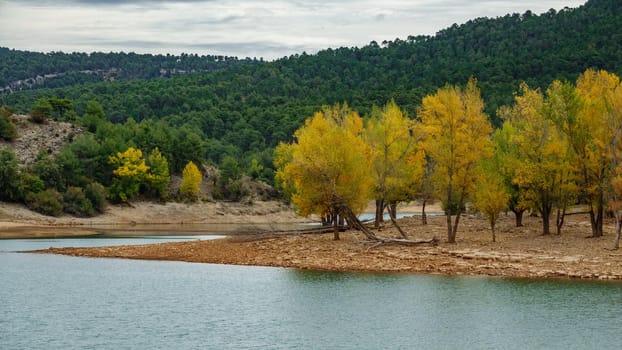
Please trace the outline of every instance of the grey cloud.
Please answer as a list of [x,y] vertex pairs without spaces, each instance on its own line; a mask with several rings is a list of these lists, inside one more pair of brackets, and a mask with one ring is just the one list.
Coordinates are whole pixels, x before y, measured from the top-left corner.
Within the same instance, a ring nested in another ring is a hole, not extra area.
[[105,40],[95,37],[91,37],[74,42],[74,44],[82,46],[94,46],[102,49],[97,51],[116,51],[119,47],[132,48],[120,51],[128,52],[139,52],[162,53],[167,52],[176,53],[187,52],[185,53],[204,52],[212,54],[219,54],[243,57],[279,57],[286,56],[293,53],[305,52],[315,52],[314,48],[310,46],[300,45],[292,45],[271,41],[252,41],[230,42],[194,43],[184,43],[161,40]]
[[523,12],[530,7],[535,13],[545,12],[550,8],[577,7],[586,0],[386,0],[382,2],[375,0],[38,0],[0,0],[0,40],[4,46],[39,51],[63,50],[68,51],[126,51],[161,53],[175,53],[188,52],[204,54],[219,54],[243,57],[249,56],[276,58],[304,51],[311,53],[330,47],[365,45],[371,41],[391,40],[419,34],[432,34],[455,23],[462,23],[477,17],[501,16],[507,13]]
[[211,2],[214,0],[18,0],[8,0],[6,1],[17,2],[33,5],[48,5],[52,4],[57,5],[69,5],[73,4],[99,6],[104,6],[129,5],[134,4],[136,5],[170,3],[192,3]]

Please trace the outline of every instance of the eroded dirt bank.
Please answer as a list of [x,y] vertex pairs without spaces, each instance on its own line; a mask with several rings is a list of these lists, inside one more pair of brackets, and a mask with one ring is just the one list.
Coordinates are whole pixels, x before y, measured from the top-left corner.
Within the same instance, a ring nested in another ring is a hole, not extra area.
[[91,218],[78,218],[67,215],[56,217],[45,216],[34,212],[21,205],[0,202],[0,238],[24,238],[91,235],[104,232],[109,233],[120,231],[137,233],[143,231],[149,233],[160,231],[174,233],[202,232],[216,225],[239,224],[245,224],[252,228],[254,223],[269,226],[275,223],[291,223],[302,222],[310,220],[298,216],[288,207],[278,202],[267,202],[257,201],[251,205],[223,202],[205,202],[189,204],[181,203],[172,203],[161,204],[150,202],[136,202],[129,206],[111,206],[107,208],[104,214]]
[[[286,267],[321,270],[425,273],[452,275],[483,275],[517,277],[601,279],[599,280],[622,280],[622,252],[610,250],[613,226],[608,223],[605,237],[597,239],[587,238],[590,228],[586,216],[570,216],[562,236],[539,236],[541,222],[536,218],[527,218],[524,227],[519,228],[513,227],[513,218],[509,216],[502,218],[499,223],[498,242],[493,243],[485,220],[467,216],[462,222],[456,245],[444,243],[445,229],[443,217],[429,218],[429,225],[422,225],[417,218],[402,219],[401,224],[412,239],[424,239],[436,236],[441,240],[438,245],[403,246],[399,245],[375,245],[365,241],[363,236],[355,232],[342,233],[342,241],[333,241],[331,234],[269,237],[257,235],[239,236],[210,241],[196,241],[137,246],[129,246],[94,248],[51,248],[40,252],[80,256],[186,261],[191,262]],[[377,234],[387,236],[396,236],[396,231],[388,225]]]

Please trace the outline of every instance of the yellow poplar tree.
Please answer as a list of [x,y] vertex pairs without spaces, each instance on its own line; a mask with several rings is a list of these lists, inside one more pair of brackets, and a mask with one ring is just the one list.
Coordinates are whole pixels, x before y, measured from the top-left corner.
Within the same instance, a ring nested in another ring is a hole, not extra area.
[[200,192],[200,186],[202,181],[202,177],[201,173],[196,165],[191,161],[187,163],[182,172],[182,179],[180,187],[180,190],[182,194],[195,201],[198,197]]
[[416,191],[421,185],[425,168],[425,156],[420,146],[422,132],[420,124],[407,118],[402,112],[394,101],[390,101],[382,110],[376,111],[366,125],[366,138],[371,147],[373,154],[374,195],[376,202],[376,209],[375,224],[376,228],[382,220],[384,208],[389,204],[391,216],[394,222],[395,216],[394,210],[396,202],[410,200],[414,196]]
[[[484,103],[477,88],[475,79],[470,79],[464,90],[456,86],[447,86],[438,90],[436,94],[427,96],[423,99],[421,108],[419,112],[426,135],[423,148],[434,161],[433,178],[437,195],[441,200],[446,216],[448,235],[448,241],[454,244],[460,218],[466,203],[472,196],[476,189],[477,172],[476,167],[481,160],[490,157],[492,152],[492,142],[490,136],[492,128],[486,115],[483,111]],[[455,220],[452,224],[452,215],[455,215]]]
[[495,229],[497,220],[500,214],[507,209],[510,198],[510,195],[503,181],[503,179],[496,170],[496,168],[484,167],[482,171],[475,195],[474,202],[474,207],[488,218],[491,229],[492,237],[492,241],[496,243],[496,233]]
[[580,180],[579,184],[584,196],[588,202],[593,236],[598,237],[603,235],[604,210],[608,188],[612,176],[611,155],[610,148],[615,136],[616,129],[612,128],[612,121],[616,116],[615,105],[616,97],[615,90],[619,89],[620,79],[614,74],[603,71],[590,70],[583,73],[577,81],[576,86],[577,93],[581,98],[581,108],[576,118],[567,122],[566,131],[577,158]]
[[622,229],[622,84],[618,84],[614,90],[610,102],[610,111],[608,120],[608,124],[613,133],[613,138],[610,147],[610,156],[614,173],[611,180],[610,209],[613,211],[616,224],[616,228],[613,246],[615,250],[619,249]]
[[119,199],[123,202],[127,202],[132,197],[139,193],[140,185],[143,184],[147,176],[149,169],[145,162],[141,150],[131,147],[123,152],[119,152],[115,155],[109,157],[109,163],[118,167],[112,171],[114,176],[111,193],[115,199]]
[[363,138],[363,123],[358,114],[345,105],[336,105],[322,111],[307,119],[302,127],[295,132],[295,141],[290,144],[280,144],[275,155],[275,164],[277,168],[276,179],[283,188],[289,188],[292,192],[292,201],[300,215],[307,216],[313,214],[329,218],[335,228],[334,239],[339,240],[338,218],[349,210],[355,213],[363,212],[369,197],[373,181],[370,170],[372,166],[371,159],[371,150]]
[[[520,166],[518,158],[521,151],[513,141],[517,132],[511,123],[505,122],[501,128],[496,130],[493,135],[493,141],[494,145],[493,158],[494,165],[498,174],[502,179],[507,191],[510,196],[508,203],[508,209],[514,213],[516,227],[522,227],[522,214],[530,208],[524,200],[524,196],[525,188],[520,186],[514,182],[515,175]],[[502,116],[507,109],[501,108],[497,113]]]
[[571,144],[569,135],[565,132],[568,125],[577,118],[581,105],[580,99],[573,85],[569,83],[563,83],[559,81],[554,81],[547,90],[544,110],[545,118],[549,119],[557,126],[560,131],[559,137],[564,146],[565,150],[561,155],[557,175],[558,186],[556,186],[554,196],[554,204],[557,209],[556,222],[557,235],[561,234],[561,230],[566,214],[567,207],[575,203],[579,194],[578,180],[577,161],[576,154],[573,149]]
[[563,137],[553,122],[545,116],[545,102],[543,94],[538,90],[532,90],[523,82],[520,92],[515,98],[515,105],[511,108],[500,109],[500,114],[505,120],[504,128],[514,129],[510,141],[518,151],[513,160],[514,170],[513,183],[523,189],[522,199],[532,207],[537,209],[543,219],[543,235],[550,235],[550,217],[554,206],[558,199],[556,195],[560,193],[559,187],[570,179],[563,175],[568,173],[567,152],[568,148]]

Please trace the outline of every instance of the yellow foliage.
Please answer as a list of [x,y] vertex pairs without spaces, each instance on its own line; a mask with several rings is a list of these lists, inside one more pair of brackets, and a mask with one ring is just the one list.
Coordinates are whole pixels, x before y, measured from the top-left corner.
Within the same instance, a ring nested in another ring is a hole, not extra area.
[[296,141],[290,145],[280,144],[275,153],[276,179],[284,188],[289,188],[293,191],[292,201],[301,215],[317,214],[322,216],[339,211],[344,204],[349,207],[356,213],[360,213],[365,207],[369,196],[372,179],[369,170],[371,166],[371,151],[362,138],[362,121],[358,114],[345,106],[337,105],[331,108],[326,108],[305,121],[305,125],[295,132]]
[[425,154],[420,146],[423,132],[420,123],[409,119],[404,115],[395,102],[391,101],[384,108],[373,115],[366,125],[366,140],[371,146],[373,158],[373,172],[375,183],[375,199],[392,202],[411,199],[421,184],[425,168]]
[[539,90],[531,90],[524,82],[521,86],[521,94],[515,97],[515,105],[511,108],[503,111],[506,122],[504,129],[512,130],[509,141],[515,146],[516,153],[507,156],[516,158],[510,163],[514,170],[513,182],[526,190],[524,200],[540,210],[542,215],[549,214],[554,202],[554,194],[562,183],[571,177],[563,175],[569,172],[568,153],[568,146],[563,135],[559,131],[551,119],[545,117],[545,98]]
[[[434,162],[433,178],[436,190],[444,206],[447,217],[449,242],[454,242],[459,218],[466,201],[474,194],[477,177],[476,167],[482,159],[489,158],[492,154],[492,142],[490,136],[492,126],[483,111],[483,101],[474,79],[470,79],[464,90],[456,86],[447,86],[439,90],[433,95],[426,96],[423,100],[419,115],[422,121],[425,134],[424,148]],[[456,223],[452,226],[450,217],[453,211],[457,214]]]
[[187,163],[182,172],[182,179],[181,183],[180,188],[181,193],[193,199],[197,198],[200,192],[200,186],[202,181],[202,177],[201,173],[196,165],[191,161]]
[[142,150],[131,147],[124,152],[119,152],[114,156],[109,156],[109,163],[119,167],[113,171],[113,174],[120,177],[129,177],[144,176],[150,168],[146,165],[142,155]]
[[500,214],[507,209],[510,196],[500,176],[492,169],[487,169],[482,172],[475,195],[474,202],[474,208],[484,214],[488,218],[493,234],[493,243],[495,240],[495,224]]

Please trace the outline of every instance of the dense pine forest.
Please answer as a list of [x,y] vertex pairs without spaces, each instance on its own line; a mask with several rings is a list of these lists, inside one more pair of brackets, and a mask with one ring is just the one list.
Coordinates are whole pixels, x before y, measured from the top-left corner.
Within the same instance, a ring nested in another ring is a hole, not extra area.
[[23,89],[4,89],[0,97],[0,105],[7,105],[17,112],[26,113],[48,110],[51,118],[69,120],[86,126],[94,135],[77,140],[69,146],[62,157],[82,179],[75,179],[75,185],[86,182],[85,177],[110,186],[113,166],[106,161],[110,155],[135,147],[149,153],[157,148],[168,160],[172,172],[180,173],[188,162],[217,165],[235,174],[245,173],[270,182],[274,180],[273,149],[282,141],[291,141],[294,131],[323,106],[346,102],[366,119],[376,106],[383,106],[391,99],[414,119],[423,97],[448,84],[464,85],[471,77],[476,78],[485,104],[484,109],[494,127],[502,125],[497,112],[499,107],[512,104],[521,83],[525,82],[532,88],[546,88],[554,80],[573,81],[588,68],[603,69],[622,76],[622,3],[615,0],[591,0],[579,8],[535,14],[529,11],[496,18],[478,18],[443,30],[432,36],[411,36],[360,47],[327,49],[314,54],[301,53],[269,62],[247,58],[187,55],[173,56],[102,53],[38,53],[0,49],[0,86],[8,86],[11,82],[46,75],[58,75]]

